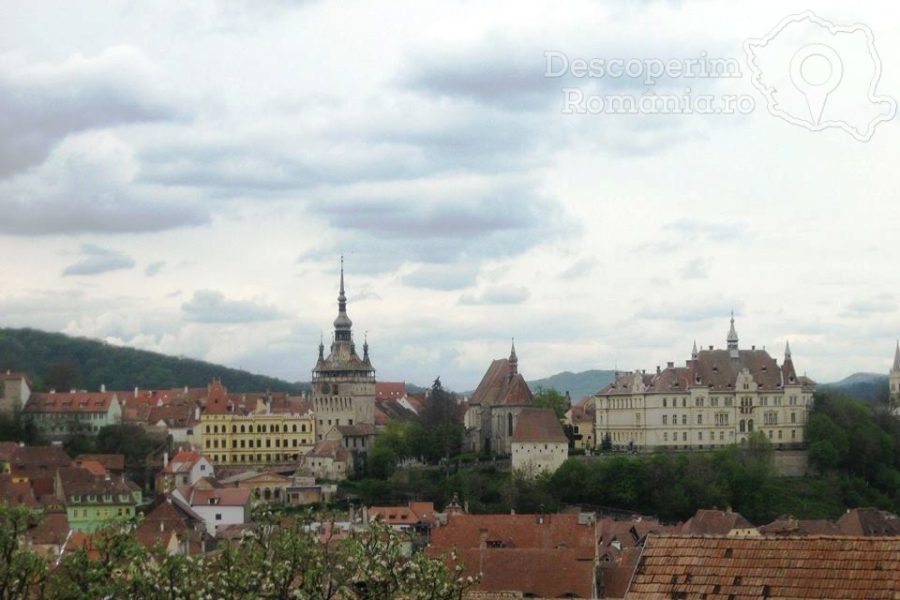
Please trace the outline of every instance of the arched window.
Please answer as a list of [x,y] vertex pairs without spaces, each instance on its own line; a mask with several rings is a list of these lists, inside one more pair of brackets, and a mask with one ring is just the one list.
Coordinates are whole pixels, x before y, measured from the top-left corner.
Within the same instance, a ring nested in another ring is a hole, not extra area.
[[740,420],[739,425],[739,430],[742,434],[743,433],[746,431],[746,425],[744,420]]
[[754,426],[753,419],[750,419],[748,422],[748,432],[750,432],[752,433],[754,429],[753,430]]
[[513,417],[511,413],[508,413],[507,418],[507,423],[508,435],[511,436],[513,435]]

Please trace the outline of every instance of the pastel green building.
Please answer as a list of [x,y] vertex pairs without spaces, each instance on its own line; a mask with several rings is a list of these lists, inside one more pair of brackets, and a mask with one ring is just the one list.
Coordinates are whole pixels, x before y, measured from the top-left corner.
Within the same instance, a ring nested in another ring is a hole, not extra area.
[[67,516],[72,529],[84,532],[91,532],[101,528],[113,520],[134,517],[137,507],[142,501],[142,495],[139,486],[121,477],[97,477],[86,469],[76,467],[58,468],[55,484],[56,495],[65,504]]

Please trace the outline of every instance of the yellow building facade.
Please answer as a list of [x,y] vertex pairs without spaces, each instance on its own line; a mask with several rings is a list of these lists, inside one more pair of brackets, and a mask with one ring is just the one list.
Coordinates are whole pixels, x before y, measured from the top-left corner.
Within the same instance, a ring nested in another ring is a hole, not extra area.
[[316,438],[315,421],[312,412],[273,411],[265,402],[259,401],[254,411],[241,410],[230,403],[220,383],[214,382],[210,387],[210,393],[200,420],[200,447],[204,455],[216,465],[259,465],[293,463],[314,447]]

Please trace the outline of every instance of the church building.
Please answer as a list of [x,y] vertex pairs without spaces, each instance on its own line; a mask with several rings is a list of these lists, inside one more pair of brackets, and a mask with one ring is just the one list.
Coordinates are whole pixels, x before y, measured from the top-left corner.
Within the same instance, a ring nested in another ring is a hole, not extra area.
[[[375,427],[375,370],[370,362],[368,342],[364,341],[362,358],[358,355],[352,333],[352,322],[348,315],[344,283],[343,262],[342,257],[338,301],[338,314],[334,322],[334,334],[329,353],[326,357],[324,343],[320,342],[317,361],[312,373],[312,398],[316,422],[317,441],[328,439],[341,441],[356,459],[368,452],[374,439]],[[354,460],[358,467],[360,461]]]
[[466,449],[476,452],[486,452],[498,455],[510,455],[512,451],[512,442],[518,419],[522,411],[533,405],[533,395],[524,378],[518,371],[518,360],[513,342],[508,359],[496,359],[492,363],[470,399],[464,418],[466,433]]

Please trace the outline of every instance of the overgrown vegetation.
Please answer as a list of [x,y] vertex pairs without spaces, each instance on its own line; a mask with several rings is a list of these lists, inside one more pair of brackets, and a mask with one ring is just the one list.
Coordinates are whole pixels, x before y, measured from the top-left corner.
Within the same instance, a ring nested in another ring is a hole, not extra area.
[[365,531],[352,532],[346,540],[320,539],[308,531],[309,517],[278,521],[269,514],[255,514],[256,529],[234,544],[223,544],[216,553],[194,557],[167,554],[164,548],[145,549],[132,535],[134,523],[120,523],[93,536],[88,547],[65,554],[54,567],[24,543],[25,532],[39,517],[32,511],[0,505],[0,599],[23,600],[48,598],[80,600],[97,599],[188,600],[213,598],[252,599],[300,598],[322,600],[386,600],[396,598],[427,598],[437,600],[460,600],[472,581],[461,579],[461,569],[449,569],[444,562],[421,553],[407,559],[404,554],[404,535],[376,522]]
[[197,360],[176,357],[124,347],[113,346],[99,341],[30,329],[0,328],[0,368],[27,373],[31,378],[37,391],[80,389],[98,390],[102,384],[112,390],[129,390],[137,386],[144,388],[205,387],[214,377],[219,378],[230,391],[238,392],[261,391],[265,390],[299,392],[308,385],[293,384],[279,379],[258,375]]

